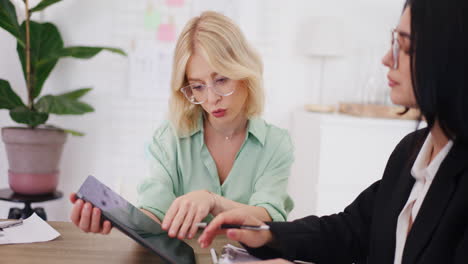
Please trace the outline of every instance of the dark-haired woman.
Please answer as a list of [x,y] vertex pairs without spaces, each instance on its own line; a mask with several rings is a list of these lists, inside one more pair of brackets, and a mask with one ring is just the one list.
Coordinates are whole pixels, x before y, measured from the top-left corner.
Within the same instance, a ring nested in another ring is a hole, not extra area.
[[[419,108],[428,124],[427,128],[411,133],[399,143],[390,157],[382,178],[365,190],[342,213],[321,217],[311,216],[288,223],[267,223],[270,227],[269,231],[227,230],[227,237],[245,244],[251,253],[262,258],[282,258],[267,263],[290,263],[285,260],[302,260],[320,263],[386,263],[390,264],[411,263],[468,263],[468,57],[468,0],[408,0],[399,24],[392,34],[392,47],[383,59],[383,64],[389,68],[388,76],[392,102],[400,105]],[[262,221],[237,211],[230,211],[217,216],[205,230],[199,241],[202,247],[208,246],[216,234],[221,232],[219,228],[223,223],[261,225]]]

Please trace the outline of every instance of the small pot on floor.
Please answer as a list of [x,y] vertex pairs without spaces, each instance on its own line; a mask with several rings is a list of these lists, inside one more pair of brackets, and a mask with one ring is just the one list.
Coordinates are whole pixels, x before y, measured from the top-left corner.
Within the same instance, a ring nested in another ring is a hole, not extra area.
[[27,195],[36,195],[50,193],[56,190],[58,184],[59,172],[59,164],[63,149],[63,146],[66,140],[66,134],[62,130],[51,128],[38,128],[4,127],[2,130],[2,139],[5,144],[9,167],[8,174],[10,187],[14,192]]

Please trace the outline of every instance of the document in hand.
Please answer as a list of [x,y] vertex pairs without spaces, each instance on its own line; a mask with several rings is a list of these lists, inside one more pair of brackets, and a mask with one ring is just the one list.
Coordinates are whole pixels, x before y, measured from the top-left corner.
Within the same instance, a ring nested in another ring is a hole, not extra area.
[[43,242],[53,240],[61,235],[47,223],[34,213],[29,218],[25,219],[21,225],[11,226],[13,227],[4,228],[3,231],[0,231],[0,244],[15,244],[26,243]]

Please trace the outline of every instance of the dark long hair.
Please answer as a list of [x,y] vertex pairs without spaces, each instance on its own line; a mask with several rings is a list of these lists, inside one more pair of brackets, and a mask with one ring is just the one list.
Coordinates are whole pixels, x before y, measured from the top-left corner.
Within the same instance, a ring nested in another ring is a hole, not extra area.
[[468,147],[468,0],[407,0],[405,7],[410,7],[411,17],[411,72],[414,92],[418,106],[430,129],[434,126],[436,119],[447,137]]

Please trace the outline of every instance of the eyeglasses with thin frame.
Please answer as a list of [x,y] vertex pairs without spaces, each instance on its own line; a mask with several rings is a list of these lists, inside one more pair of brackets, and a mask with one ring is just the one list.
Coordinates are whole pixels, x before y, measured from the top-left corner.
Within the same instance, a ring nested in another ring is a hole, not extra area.
[[223,97],[229,96],[233,94],[235,90],[235,86],[232,81],[232,80],[226,77],[219,77],[214,80],[212,85],[208,85],[199,83],[192,83],[180,89],[189,102],[193,104],[203,104],[208,98],[208,89],[212,89],[214,93],[220,96],[225,96]]
[[410,34],[400,31],[396,29],[393,29],[391,32],[391,43],[392,47],[393,65],[393,69],[398,69],[399,65],[399,55],[401,47],[400,45],[399,37],[410,39]]

